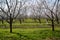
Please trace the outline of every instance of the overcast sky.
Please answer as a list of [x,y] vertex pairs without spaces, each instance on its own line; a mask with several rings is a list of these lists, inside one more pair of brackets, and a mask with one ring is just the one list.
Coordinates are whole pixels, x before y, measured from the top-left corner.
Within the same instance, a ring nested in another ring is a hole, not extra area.
[[[20,1],[24,1],[22,2],[27,1],[26,3],[29,7],[31,5],[29,4],[36,5],[38,3],[36,2],[37,0],[17,0]],[[56,0],[46,0],[49,6],[50,5],[51,6],[54,2]],[[2,3],[6,1],[4,0],[0,0],[0,4],[4,4]],[[4,5],[5,9],[7,8],[6,4],[5,7]],[[16,0],[11,0],[14,1]],[[8,0],[8,1],[9,1],[10,0]],[[41,0],[38,0],[39,1]]]

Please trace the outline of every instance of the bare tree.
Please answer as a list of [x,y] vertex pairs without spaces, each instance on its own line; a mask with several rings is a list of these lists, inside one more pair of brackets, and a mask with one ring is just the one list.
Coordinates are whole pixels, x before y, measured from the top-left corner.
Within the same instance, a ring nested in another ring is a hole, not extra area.
[[20,22],[20,25],[23,21],[24,23],[24,20],[27,16],[27,5],[25,4],[22,8],[18,17],[17,17]]
[[38,22],[41,23],[40,16],[41,16],[40,13],[38,6],[34,5],[31,5],[31,15],[30,15],[32,19],[34,19],[36,23],[36,20],[40,21]]
[[[18,4],[18,0],[8,0],[10,1],[6,0],[5,1],[5,5],[7,6],[6,10],[8,11],[5,11],[1,6],[0,8],[5,15],[6,15],[7,19],[6,20],[10,25],[10,33],[12,33],[12,26],[13,20],[17,18],[17,17],[20,13],[21,8],[23,7],[22,2],[21,0]],[[25,3],[24,2],[24,4],[25,4]],[[4,5],[3,4],[3,6],[4,6]]]
[[[52,31],[54,31],[54,24],[55,16],[55,12],[54,11],[57,0],[55,0],[54,4],[52,5],[54,6],[50,6],[53,8],[49,8],[49,6],[46,1],[46,0],[43,1],[43,2],[45,9],[45,15],[49,18],[50,18],[52,25]],[[47,15],[47,10],[49,10],[50,16],[48,13]],[[57,13],[56,12],[56,14],[57,14]],[[56,17],[57,17],[57,16],[56,15]]]

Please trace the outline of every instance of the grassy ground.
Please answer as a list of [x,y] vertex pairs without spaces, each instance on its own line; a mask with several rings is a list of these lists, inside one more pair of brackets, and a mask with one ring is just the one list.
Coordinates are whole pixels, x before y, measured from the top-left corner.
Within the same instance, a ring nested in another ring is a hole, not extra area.
[[0,29],[0,40],[60,40],[60,28],[55,28],[55,29],[54,33],[52,30],[51,32],[51,28],[38,28],[26,29],[22,29],[18,28],[20,29],[13,29],[13,33],[9,33],[9,29]]
[[[51,22],[49,21],[48,20],[49,24],[46,23],[46,19],[41,19],[41,23],[40,24],[38,20],[35,20],[37,21],[30,19],[25,19],[23,23],[22,21],[21,25],[20,22],[18,20],[14,20],[14,23],[12,24],[13,26],[13,28],[34,28],[47,27],[51,27]],[[4,21],[3,25],[0,20],[0,28],[9,28],[9,24],[5,21]],[[58,25],[57,23],[55,26],[57,25],[59,28],[60,24]]]
[[[55,29],[54,33],[51,29],[51,22],[49,20],[49,24],[46,24],[45,18],[44,21],[42,18],[41,22],[42,20],[42,23],[37,22],[39,21],[35,22],[35,21],[30,19],[26,19],[23,23],[22,21],[22,24],[18,23],[20,22],[16,20],[14,24],[13,22],[13,33],[9,33],[9,25],[5,20],[3,25],[2,23],[1,25],[1,21],[0,24],[0,40],[60,40],[60,24],[55,24]],[[15,26],[15,30],[14,28]],[[44,29],[44,27],[45,27],[45,28]],[[7,29],[6,30],[6,28],[7,28]]]

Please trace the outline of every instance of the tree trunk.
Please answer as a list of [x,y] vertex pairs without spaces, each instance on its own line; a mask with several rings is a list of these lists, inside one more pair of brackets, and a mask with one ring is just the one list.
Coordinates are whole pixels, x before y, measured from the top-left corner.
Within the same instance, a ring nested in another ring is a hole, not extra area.
[[12,33],[12,23],[13,21],[10,13],[10,33]]
[[19,22],[20,20],[20,25],[22,23],[20,18]]
[[54,31],[54,16],[52,10],[51,12],[52,20],[51,18],[52,26],[52,31]]
[[2,19],[2,25],[4,23]]
[[12,22],[10,22],[10,33],[12,33]]
[[40,24],[41,22],[40,18],[39,20],[38,18],[39,22]]
[[54,31],[54,23],[53,19],[51,20],[52,24],[52,31]]

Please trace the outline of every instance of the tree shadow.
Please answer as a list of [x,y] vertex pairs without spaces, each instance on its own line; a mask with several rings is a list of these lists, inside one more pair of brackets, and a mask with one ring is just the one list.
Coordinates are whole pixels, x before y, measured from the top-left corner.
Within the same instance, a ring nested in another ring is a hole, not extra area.
[[23,38],[28,39],[34,40],[30,38],[26,35],[25,35],[18,33],[14,32],[12,33],[18,35],[21,39],[25,39]]

